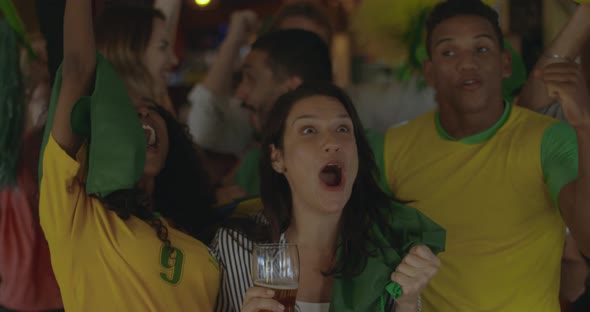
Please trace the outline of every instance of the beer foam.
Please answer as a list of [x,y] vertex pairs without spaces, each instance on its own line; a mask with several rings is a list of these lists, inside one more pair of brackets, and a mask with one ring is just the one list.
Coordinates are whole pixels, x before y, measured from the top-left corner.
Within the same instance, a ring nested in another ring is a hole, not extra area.
[[268,283],[264,281],[254,281],[254,285],[261,287],[263,287],[278,290],[297,290],[298,288],[298,283],[296,283],[292,281],[279,281],[272,284]]

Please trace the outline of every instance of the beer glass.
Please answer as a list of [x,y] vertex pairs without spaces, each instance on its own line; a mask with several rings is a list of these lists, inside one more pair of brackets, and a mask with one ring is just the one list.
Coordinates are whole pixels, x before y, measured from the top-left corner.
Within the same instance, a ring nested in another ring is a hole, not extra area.
[[284,312],[294,312],[299,280],[299,257],[297,245],[280,243],[274,244],[255,244],[252,256],[252,279],[255,286],[263,287],[271,289],[275,292],[273,299],[281,303],[285,308]]

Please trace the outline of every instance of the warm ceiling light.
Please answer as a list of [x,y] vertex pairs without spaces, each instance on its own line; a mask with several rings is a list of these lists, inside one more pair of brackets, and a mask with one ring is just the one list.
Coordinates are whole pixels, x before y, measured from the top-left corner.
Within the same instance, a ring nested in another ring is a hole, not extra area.
[[203,7],[209,5],[211,1],[209,0],[195,0],[195,3],[199,6]]

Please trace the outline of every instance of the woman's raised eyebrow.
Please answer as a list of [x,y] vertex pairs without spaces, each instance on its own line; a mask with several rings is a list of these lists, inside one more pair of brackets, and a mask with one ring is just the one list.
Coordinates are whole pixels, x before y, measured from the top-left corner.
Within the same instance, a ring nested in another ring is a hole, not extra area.
[[[292,123],[293,124],[297,121],[303,119],[316,119],[320,118],[315,115],[305,114],[307,115],[302,115],[295,118]],[[338,116],[337,117],[337,118],[342,119],[351,119],[349,115],[347,114],[342,114]]]

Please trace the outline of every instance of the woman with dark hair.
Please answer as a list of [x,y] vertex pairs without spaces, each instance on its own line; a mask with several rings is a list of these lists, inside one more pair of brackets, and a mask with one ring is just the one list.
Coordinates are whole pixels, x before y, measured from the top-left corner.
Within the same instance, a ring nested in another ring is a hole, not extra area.
[[[272,300],[273,294],[264,288],[254,287],[250,277],[250,262],[253,244],[263,242],[286,242],[298,245],[300,257],[300,278],[297,304],[300,311],[318,311],[343,310],[337,303],[342,301],[341,293],[336,291],[336,284],[353,279],[372,269],[370,261],[386,250],[405,250],[406,255],[399,266],[389,268],[385,277],[386,283],[390,280],[400,284],[404,294],[396,301],[396,311],[418,311],[420,292],[437,271],[440,262],[431,250],[417,241],[411,242],[401,232],[410,232],[411,223],[393,227],[397,212],[409,208],[382,191],[377,182],[377,168],[372,151],[352,103],[342,90],[329,84],[303,86],[280,97],[270,113],[265,129],[260,162],[262,213],[252,218],[230,220],[218,233],[213,243],[213,248],[222,265],[222,283],[218,305],[219,311],[258,311],[262,310],[283,311],[277,301]],[[357,301],[349,311],[366,311],[371,304],[364,305]],[[422,223],[432,222],[423,217]],[[378,241],[380,235],[386,240]]]
[[[164,81],[155,74],[168,67],[162,65],[150,70],[149,64],[165,64],[171,55],[162,14],[150,8],[140,8],[128,15],[125,25],[149,25],[149,27],[135,27],[131,30],[108,25],[120,33],[99,31],[96,44],[92,27],[91,0],[68,0],[66,7],[64,26],[64,56],[61,71],[57,76],[46,131],[46,144],[42,153],[40,193],[40,221],[49,244],[54,272],[61,290],[65,309],[75,311],[211,311],[218,291],[219,272],[216,260],[200,240],[203,230],[213,222],[212,194],[208,178],[187,130],[156,102]],[[132,177],[129,187],[119,187],[118,176]],[[119,43],[107,44],[116,37]],[[96,52],[96,46],[106,57]],[[134,151],[127,145],[138,146]]]

